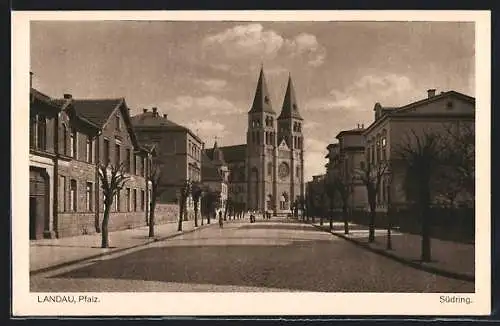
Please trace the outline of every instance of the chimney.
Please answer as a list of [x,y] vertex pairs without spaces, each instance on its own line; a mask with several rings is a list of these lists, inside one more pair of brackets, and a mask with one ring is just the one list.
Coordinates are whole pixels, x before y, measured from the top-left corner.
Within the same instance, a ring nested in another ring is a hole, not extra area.
[[434,97],[435,95],[436,89],[429,89],[428,91],[427,89],[428,97],[429,98]]
[[167,114],[163,114],[163,118],[167,119],[165,118],[167,118]]
[[143,108],[143,113],[146,113],[148,110],[145,108]]
[[67,93],[64,94],[64,99],[72,99],[72,95]]
[[33,72],[30,72],[30,89],[32,88],[33,82],[32,84],[33,78],[33,74],[34,76]]

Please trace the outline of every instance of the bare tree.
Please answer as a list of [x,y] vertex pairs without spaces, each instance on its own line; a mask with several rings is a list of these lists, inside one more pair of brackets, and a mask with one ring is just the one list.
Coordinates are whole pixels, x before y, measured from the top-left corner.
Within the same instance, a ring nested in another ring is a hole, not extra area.
[[189,180],[186,180],[184,184],[182,185],[180,189],[179,208],[178,231],[182,231],[182,223],[184,218],[184,214],[185,214],[187,209],[186,207],[187,199],[190,195],[191,183]]
[[431,261],[431,253],[430,232],[431,234],[430,219],[431,189],[432,179],[439,170],[440,160],[439,155],[443,148],[442,136],[438,133],[425,131],[420,135],[412,129],[407,135],[407,140],[396,146],[395,153],[403,165],[406,173],[405,182],[405,186],[407,197],[414,197],[419,212],[421,225],[421,260],[425,262]]
[[[199,182],[193,182],[191,186],[191,195],[193,199],[194,209],[194,215],[195,227],[198,227],[198,211],[200,199],[202,195],[203,191],[201,186]],[[203,217],[202,219],[202,224],[203,222]]]
[[334,180],[334,185],[341,199],[342,205],[342,216],[344,224],[344,232],[345,234],[349,234],[349,223],[348,208],[349,188],[345,181],[338,177],[337,176]]
[[364,167],[359,169],[357,176],[362,182],[365,186],[367,190],[367,196],[370,210],[369,217],[369,242],[373,242],[375,239],[375,227],[376,207],[376,203],[378,195],[378,191],[380,188],[381,181],[383,177],[386,172],[388,165],[386,161],[382,161],[375,165],[368,161]]
[[464,122],[455,124],[450,123],[443,126],[445,131],[442,141],[444,141],[440,155],[442,168],[438,180],[439,180],[438,191],[447,198],[452,206],[458,194],[466,192],[472,200],[475,196],[475,131],[471,122]]
[[335,196],[337,191],[336,188],[335,180],[333,178],[333,180],[327,176],[325,179],[324,184],[324,188],[326,196],[327,195],[329,203],[329,223],[330,231],[334,230],[333,229],[333,212],[335,208],[335,202],[336,196]]
[[124,186],[129,177],[125,175],[125,165],[122,163],[117,166],[111,164],[107,165],[99,164],[99,176],[104,196],[104,211],[101,229],[102,233],[101,234],[102,237],[101,248],[109,248],[109,235],[108,228],[110,212],[114,198]]
[[151,183],[151,195],[149,211],[149,218],[148,222],[149,230],[149,237],[155,237],[155,228],[154,230],[155,222],[155,211],[157,200],[159,196],[159,184],[161,177],[161,170],[160,166],[156,164],[152,164],[151,168],[149,169],[149,173],[148,178]]

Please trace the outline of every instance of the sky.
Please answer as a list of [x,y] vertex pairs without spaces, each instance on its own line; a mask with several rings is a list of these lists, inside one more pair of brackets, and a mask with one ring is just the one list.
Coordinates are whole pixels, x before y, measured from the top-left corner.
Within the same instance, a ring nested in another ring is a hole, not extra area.
[[384,106],[398,106],[425,98],[429,88],[436,88],[437,92],[453,90],[475,97],[474,23],[446,22],[327,22],[191,21],[31,21],[30,56],[34,87],[55,99],[68,92],[75,98],[109,98],[124,97],[132,115],[140,113],[145,108],[157,107],[160,114],[167,114],[169,119],[190,128],[204,140],[207,147],[212,147],[216,136],[219,145],[225,146],[245,143],[248,113],[251,107],[260,68],[263,64],[274,110],[280,113],[289,73],[293,79],[300,113],[304,119],[305,177],[307,182],[313,175],[324,173],[326,146],[336,141],[335,136],[342,130],[355,128],[359,124],[369,125],[373,120],[373,106],[378,101]]

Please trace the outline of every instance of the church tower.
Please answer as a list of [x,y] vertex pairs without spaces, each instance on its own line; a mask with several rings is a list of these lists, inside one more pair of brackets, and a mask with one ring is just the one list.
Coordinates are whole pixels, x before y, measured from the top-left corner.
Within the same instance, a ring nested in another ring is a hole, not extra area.
[[288,82],[284,98],[281,112],[277,120],[278,124],[278,138],[277,161],[278,178],[277,183],[277,200],[276,205],[282,210],[290,210],[294,202],[304,197],[303,150],[303,135],[302,131],[303,125],[303,119],[300,114],[291,75],[289,75]]
[[247,176],[247,208],[253,210],[257,210],[261,211],[274,209],[274,193],[273,182],[276,178],[275,150],[276,144],[276,114],[272,107],[270,95],[268,90],[263,68],[261,67],[252,106],[248,113],[246,168]]

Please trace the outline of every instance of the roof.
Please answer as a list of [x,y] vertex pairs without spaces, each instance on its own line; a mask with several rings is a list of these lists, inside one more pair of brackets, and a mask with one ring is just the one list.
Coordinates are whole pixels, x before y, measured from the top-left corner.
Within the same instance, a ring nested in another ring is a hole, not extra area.
[[289,76],[288,83],[280,115],[278,118],[279,120],[281,119],[294,118],[299,120],[303,120],[298,111],[298,106],[296,98],[292,80],[290,74]]
[[162,116],[156,112],[148,111],[131,117],[131,120],[133,127],[139,130],[142,129],[156,129],[176,131],[183,131],[188,133],[196,139],[201,143],[204,142],[188,128],[184,126],[178,124],[170,120],[166,116]]
[[104,126],[108,120],[110,116],[118,107],[124,103],[124,98],[118,98],[116,99],[73,99],[71,103],[75,110],[78,116],[85,118],[100,128]]
[[[238,145],[219,147],[223,154],[225,162],[232,162],[245,161],[246,159],[246,151],[247,145],[245,144],[241,144],[243,145]],[[212,153],[208,152],[207,151],[207,155],[212,155],[213,158],[213,150],[212,148]],[[206,150],[209,151],[211,150]]]
[[271,98],[270,97],[263,69],[261,66],[259,77],[257,84],[253,103],[251,108],[249,112],[265,112],[275,114],[275,112],[272,108]]
[[222,182],[223,178],[218,168],[206,154],[202,154],[202,166],[201,173],[203,182],[204,181],[217,181]]
[[362,134],[365,130],[365,128],[355,128],[353,129],[340,131],[337,135],[336,138],[338,138],[344,135],[349,134],[358,135],[362,135]]
[[449,96],[454,96],[462,99],[470,103],[475,104],[475,98],[462,93],[451,90],[452,91],[441,92],[440,94],[410,103],[400,107],[382,107],[379,102],[375,104],[375,110],[379,105],[382,109],[384,114],[378,119],[372,122],[364,131],[368,131],[388,117],[406,113],[408,110],[440,100]]
[[36,100],[37,100],[55,109],[59,109],[60,111],[60,106],[54,103],[52,99],[47,95],[41,92],[34,88],[30,88],[30,102]]

